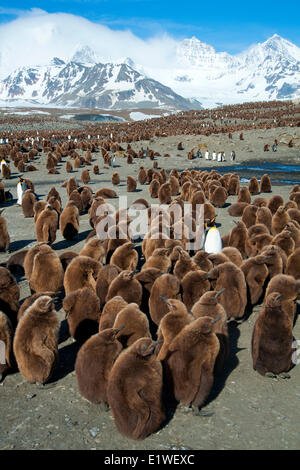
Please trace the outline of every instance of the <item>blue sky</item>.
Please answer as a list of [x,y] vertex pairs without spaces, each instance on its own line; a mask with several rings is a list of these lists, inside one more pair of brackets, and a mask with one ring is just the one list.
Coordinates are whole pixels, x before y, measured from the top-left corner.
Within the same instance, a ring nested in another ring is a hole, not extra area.
[[275,33],[291,41],[300,47],[300,1],[280,2],[276,0],[220,1],[205,0],[206,2],[186,0],[180,1],[140,0],[42,0],[37,4],[25,0],[12,3],[7,1],[0,2],[0,23],[7,23],[20,16],[25,16],[30,9],[38,8],[51,13],[63,12],[81,16],[99,24],[105,25],[114,30],[130,30],[137,36],[144,39],[159,35],[164,32],[177,39],[195,36],[201,40],[214,46],[217,51],[226,51],[233,54],[241,52],[254,43],[263,42]]

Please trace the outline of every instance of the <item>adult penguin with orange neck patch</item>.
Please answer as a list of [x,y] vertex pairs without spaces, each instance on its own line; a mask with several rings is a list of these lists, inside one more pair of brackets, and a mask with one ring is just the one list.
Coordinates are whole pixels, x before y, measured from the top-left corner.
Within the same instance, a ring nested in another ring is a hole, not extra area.
[[207,221],[205,225],[204,242],[204,251],[205,251],[210,254],[212,253],[216,254],[220,252],[222,249],[222,239],[220,234],[218,230],[215,225],[216,217],[213,217],[213,218]]

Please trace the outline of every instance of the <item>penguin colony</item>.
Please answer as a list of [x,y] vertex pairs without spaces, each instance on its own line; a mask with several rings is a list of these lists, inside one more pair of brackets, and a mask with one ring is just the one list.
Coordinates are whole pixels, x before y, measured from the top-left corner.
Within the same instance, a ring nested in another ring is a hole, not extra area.
[[[110,407],[118,431],[131,439],[142,439],[161,428],[166,420],[168,400],[174,400],[178,406],[190,408],[199,416],[212,389],[216,375],[222,373],[229,355],[228,323],[232,320],[242,322],[254,305],[261,304],[261,310],[254,326],[251,345],[253,369],[263,376],[287,378],[289,370],[293,367],[292,354],[293,328],[296,317],[296,302],[300,295],[300,187],[296,186],[291,189],[289,201],[273,193],[270,177],[265,174],[259,182],[253,177],[247,187],[241,187],[237,173],[220,174],[216,171],[187,170],[166,172],[157,168],[146,169],[145,163],[140,169],[137,178],[128,177],[126,190],[134,192],[139,184],[149,186],[149,200],[138,200],[133,204],[142,204],[151,223],[150,230],[159,234],[159,238],[152,238],[150,231],[144,236],[140,253],[130,231],[130,217],[124,220],[121,211],[117,213],[115,233],[124,233],[124,238],[100,239],[95,228],[101,221],[96,209],[108,199],[118,197],[112,188],[100,188],[94,193],[89,186],[91,177],[88,169],[81,172],[81,187],[73,176],[62,185],[63,189],[54,186],[43,200],[38,200],[32,182],[21,178],[18,199],[23,215],[33,219],[37,243],[31,248],[12,255],[0,268],[0,338],[6,347],[5,364],[0,365],[0,378],[14,369],[14,359],[22,376],[29,382],[42,386],[51,380],[59,363],[58,340],[59,324],[55,301],[60,300],[65,313],[70,335],[80,346],[74,365],[79,392],[88,401]],[[17,167],[26,152],[33,161],[41,150],[47,151],[46,168],[53,171],[66,155],[68,172],[73,172],[72,158],[76,169],[91,164],[93,155],[99,148],[105,164],[111,165],[109,152],[124,152],[122,146],[111,139],[80,141],[77,148],[85,151],[85,158],[78,155],[73,139],[54,145],[49,141],[34,142],[32,148],[16,141],[0,148]],[[228,209],[229,216],[240,218],[229,233],[212,239],[198,250],[187,249],[188,229],[182,221],[169,220],[170,238],[162,236],[165,225],[161,215],[149,212],[149,203],[159,202],[166,205],[190,203],[192,227],[196,224],[196,204],[204,204],[204,221],[219,234],[214,224],[218,208],[223,207],[230,194],[238,198]],[[68,248],[58,256],[52,246],[58,229],[66,241],[75,241],[80,231],[80,215],[88,213],[91,229],[83,249],[78,253]],[[23,271],[32,295],[20,304],[20,291],[13,273],[17,269]],[[0,215],[0,248],[8,252],[10,242],[5,217]],[[138,158],[154,160],[155,156],[152,150],[138,154],[127,144],[127,164]],[[69,199],[64,208],[59,191],[66,191]],[[114,172],[112,184],[120,184],[120,176]],[[179,226],[183,228],[181,240],[175,236]]]

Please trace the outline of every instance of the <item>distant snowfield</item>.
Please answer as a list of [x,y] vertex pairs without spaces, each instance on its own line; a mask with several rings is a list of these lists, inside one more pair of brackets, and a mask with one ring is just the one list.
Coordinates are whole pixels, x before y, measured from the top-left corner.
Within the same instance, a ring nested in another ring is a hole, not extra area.
[[67,114],[63,115],[58,116],[63,119],[70,119],[75,117],[75,115],[73,114]]
[[[162,116],[158,115],[151,115],[145,114],[141,112],[131,112],[130,114],[130,118],[135,121],[143,120],[147,119],[158,118]],[[164,114],[169,114],[167,113],[166,113]]]
[[31,110],[33,111],[11,111],[3,114],[9,115],[13,114],[14,115],[22,115],[39,114],[50,115],[51,113],[43,111],[35,110]]

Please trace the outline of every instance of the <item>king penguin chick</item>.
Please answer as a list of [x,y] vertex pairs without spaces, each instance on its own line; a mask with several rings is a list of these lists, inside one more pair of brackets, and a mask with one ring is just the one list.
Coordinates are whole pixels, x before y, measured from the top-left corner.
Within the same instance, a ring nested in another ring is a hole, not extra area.
[[192,405],[195,414],[199,414],[199,407],[202,407],[210,392],[213,385],[215,364],[220,348],[219,341],[216,335],[213,331],[213,326],[219,319],[215,319],[205,316],[195,320],[183,328],[179,334],[177,334],[169,346],[169,354],[166,360],[168,373],[172,380],[175,399],[179,402],[181,406],[188,406]]
[[17,327],[13,343],[13,350],[15,355],[19,370],[25,379],[31,383],[43,384],[48,381],[51,376],[53,371],[58,364],[58,345],[57,347],[58,338],[59,322],[57,314],[54,309],[53,299],[48,296],[42,296],[37,299],[21,319]]
[[173,299],[168,299],[164,297],[160,298],[165,302],[169,309],[169,312],[164,316],[160,322],[157,335],[158,340],[164,340],[157,356],[158,359],[162,361],[167,357],[168,351],[168,347],[177,334],[187,325],[193,321],[194,317],[188,313],[187,309],[184,303],[179,300]]
[[99,299],[95,292],[86,287],[73,291],[64,298],[63,307],[66,313],[66,318],[68,323],[70,335],[72,337],[76,340],[82,343],[88,339],[92,335],[97,333],[99,329],[100,306]]
[[126,242],[126,243],[118,247],[113,253],[110,260],[110,264],[118,267],[122,271],[126,270],[133,271],[136,269],[138,261],[138,254],[134,247],[134,243],[130,242]]
[[288,378],[287,373],[292,366],[292,355],[293,351],[292,347],[293,337],[292,331],[293,323],[289,316],[282,307],[282,299],[283,295],[276,291],[267,295],[261,311],[254,325],[252,336],[251,349],[253,363],[253,367],[260,375],[273,377],[279,374],[284,378]]
[[101,264],[95,260],[87,256],[77,256],[71,261],[66,270],[64,278],[64,285],[66,296],[71,292],[84,287],[87,287],[95,292],[96,290],[96,281],[99,270],[101,268]]
[[226,287],[226,290],[221,297],[220,302],[223,306],[227,314],[228,319],[232,317],[236,319],[241,319],[244,315],[245,309],[247,302],[247,289],[244,275],[240,268],[239,268],[231,262],[226,262],[217,266],[206,275],[209,280],[217,280],[213,290],[218,291]]
[[116,337],[120,342],[124,348],[131,346],[134,342],[141,338],[147,337],[152,338],[149,329],[149,324],[147,316],[141,311],[136,303],[130,303],[123,308],[117,315],[114,322],[113,328],[120,328],[123,324],[124,328],[117,333]]
[[120,433],[132,439],[141,439],[158,430],[165,418],[162,400],[163,381],[162,376],[162,366],[160,362],[153,353],[155,349],[156,343],[149,338],[141,338],[120,354],[115,363],[109,376],[107,392],[108,401],[117,428]]
[[128,303],[136,302],[140,308],[142,299],[142,287],[138,280],[134,279],[134,275],[136,274],[136,271],[130,271],[126,270],[121,272],[110,284],[106,298],[106,302],[116,296],[120,296]]
[[92,403],[102,403],[107,404],[107,390],[109,375],[116,359],[119,355],[122,349],[122,345],[116,338],[117,333],[121,330],[122,327],[117,329],[112,328],[106,329],[90,337],[81,347],[77,355],[75,365],[75,370],[76,378],[79,390],[83,397]]
[[149,311],[152,321],[158,326],[164,315],[168,313],[168,307],[165,302],[161,298],[161,296],[165,297],[169,299],[176,299],[181,300],[180,287],[180,283],[176,276],[169,274],[163,274],[156,279],[153,285],[150,296],[149,301]]
[[218,291],[212,291],[204,293],[198,301],[193,307],[191,312],[195,318],[199,318],[204,316],[208,316],[214,319],[220,318],[220,320],[213,324],[213,331],[217,336],[220,343],[220,349],[216,360],[215,369],[216,372],[220,372],[223,368],[225,360],[229,357],[229,342],[226,311],[223,307],[219,302],[219,298],[223,293],[226,289],[222,289]]

